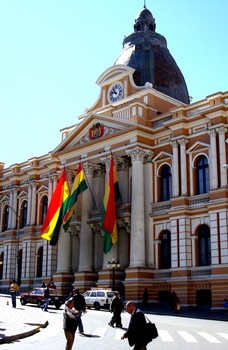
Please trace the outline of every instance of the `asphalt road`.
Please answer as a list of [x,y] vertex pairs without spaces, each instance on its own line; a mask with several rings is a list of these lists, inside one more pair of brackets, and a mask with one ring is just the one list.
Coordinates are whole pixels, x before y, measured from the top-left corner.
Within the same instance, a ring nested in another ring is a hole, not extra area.
[[[150,319],[156,323],[159,334],[158,338],[148,345],[148,350],[176,350],[180,349],[189,350],[200,350],[204,349],[211,350],[219,350],[228,348],[228,322],[186,318],[171,316],[147,315]],[[83,317],[83,321],[85,334],[80,336],[77,332],[73,349],[93,350],[97,349],[101,350],[105,349],[114,350],[130,349],[127,340],[120,340],[124,330],[119,329],[108,326],[111,317],[111,313],[107,311],[101,311],[89,310]],[[59,310],[52,308],[46,314],[49,322],[49,326],[31,337],[23,339],[7,344],[2,345],[2,350],[32,350],[42,348],[42,350],[63,350],[65,347],[65,338],[62,327],[62,318],[63,308]],[[124,329],[128,326],[130,315],[124,312],[122,318]],[[34,307],[34,313],[38,313],[43,312],[39,309]],[[32,307],[26,304],[27,309]]]

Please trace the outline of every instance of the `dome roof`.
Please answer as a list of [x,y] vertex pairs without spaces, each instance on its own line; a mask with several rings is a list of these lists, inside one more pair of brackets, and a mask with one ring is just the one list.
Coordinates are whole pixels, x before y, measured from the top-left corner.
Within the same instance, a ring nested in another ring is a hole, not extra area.
[[153,88],[169,96],[187,104],[190,102],[187,88],[184,77],[167,47],[166,39],[161,35],[155,32],[156,26],[155,20],[151,12],[144,6],[135,19],[134,32],[125,38],[123,42],[123,49],[115,64],[121,64],[126,65],[135,69],[134,78],[136,85],[140,86],[144,86],[147,81],[153,84]]
[[155,20],[153,17],[152,13],[144,6],[143,10],[140,11],[137,16],[135,20],[135,24],[134,29],[135,29],[138,27],[139,30],[141,28],[142,29],[146,26],[150,27],[150,29],[155,31]]

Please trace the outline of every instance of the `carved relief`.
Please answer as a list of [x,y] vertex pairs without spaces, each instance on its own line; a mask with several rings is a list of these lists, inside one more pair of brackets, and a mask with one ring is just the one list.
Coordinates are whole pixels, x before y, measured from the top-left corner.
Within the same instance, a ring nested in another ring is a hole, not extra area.
[[86,134],[78,143],[79,144],[84,144],[93,140],[97,138],[113,134],[117,131],[119,130],[109,127],[103,125],[99,123],[97,123],[93,125]]

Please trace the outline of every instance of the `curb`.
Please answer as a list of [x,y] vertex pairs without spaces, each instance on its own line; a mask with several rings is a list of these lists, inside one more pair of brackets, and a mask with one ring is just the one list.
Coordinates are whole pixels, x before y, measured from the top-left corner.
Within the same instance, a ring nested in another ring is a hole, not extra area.
[[[5,338],[0,339],[0,344],[4,344],[7,343],[20,339],[31,336],[39,332],[40,330],[40,328],[46,328],[48,326],[49,322],[47,321],[43,324],[39,324],[35,327],[32,329],[28,331],[18,334],[10,336],[6,336]],[[29,323],[25,323],[25,324],[33,326],[34,324]]]

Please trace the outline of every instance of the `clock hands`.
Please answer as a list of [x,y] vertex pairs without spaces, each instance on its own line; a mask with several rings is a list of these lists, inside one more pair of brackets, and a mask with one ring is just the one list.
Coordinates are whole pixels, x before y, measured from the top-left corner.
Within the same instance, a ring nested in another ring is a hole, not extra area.
[[118,95],[118,91],[113,87],[112,89],[113,95],[117,96]]

